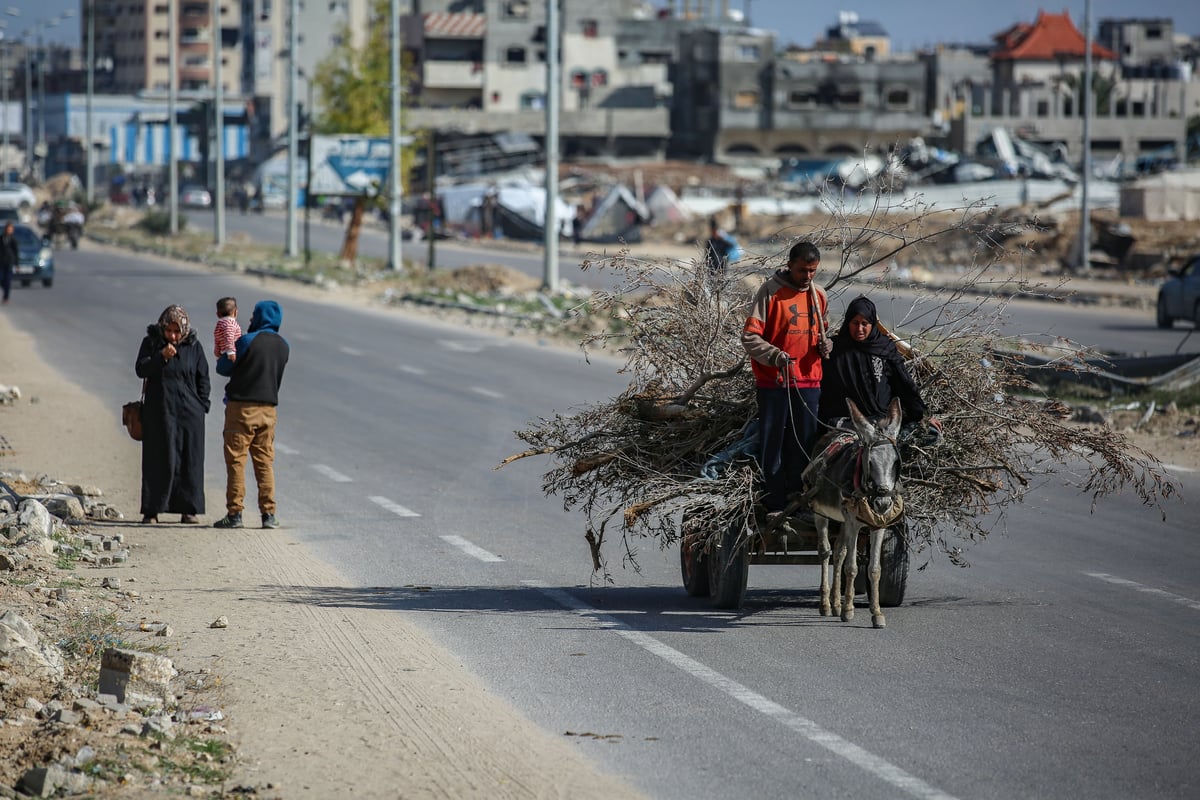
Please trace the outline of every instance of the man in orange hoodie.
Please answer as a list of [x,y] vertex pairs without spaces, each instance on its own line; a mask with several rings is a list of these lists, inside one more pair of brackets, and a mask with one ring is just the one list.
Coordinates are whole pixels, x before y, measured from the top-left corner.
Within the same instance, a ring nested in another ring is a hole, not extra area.
[[813,243],[805,241],[791,247],[786,269],[777,270],[759,289],[751,306],[742,335],[742,345],[752,360],[759,413],[760,463],[765,481],[767,512],[783,510],[789,494],[801,488],[802,474],[810,459],[809,450],[819,432],[817,417],[822,371],[821,359],[828,356],[831,348],[826,325],[828,302],[826,293],[813,282],[820,263],[820,251]]

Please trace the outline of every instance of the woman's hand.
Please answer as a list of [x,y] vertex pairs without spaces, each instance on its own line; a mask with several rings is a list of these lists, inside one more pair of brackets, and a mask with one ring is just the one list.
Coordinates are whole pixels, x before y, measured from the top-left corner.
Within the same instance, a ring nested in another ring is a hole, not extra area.
[[169,360],[177,354],[177,348],[172,344],[169,343],[162,349],[161,354],[165,360]]

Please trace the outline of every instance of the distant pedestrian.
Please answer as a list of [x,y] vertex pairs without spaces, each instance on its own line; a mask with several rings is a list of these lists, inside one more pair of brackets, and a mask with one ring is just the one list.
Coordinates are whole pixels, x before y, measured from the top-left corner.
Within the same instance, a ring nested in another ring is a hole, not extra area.
[[276,301],[264,300],[255,304],[248,332],[236,341],[236,359],[222,357],[217,360],[217,373],[230,378],[226,388],[226,405],[223,439],[227,477],[226,498],[227,515],[213,525],[217,528],[242,528],[245,493],[245,466],[247,455],[252,460],[257,489],[262,528],[278,528],[273,465],[279,389],[290,353],[289,345],[279,333],[283,312]]
[[705,264],[709,278],[723,278],[730,261],[730,254],[735,245],[732,239],[720,228],[717,218],[713,217],[709,222],[709,237],[704,244],[704,256]]
[[582,240],[582,234],[586,218],[583,206],[579,204],[572,222],[572,232],[573,242],[576,247],[580,247]]
[[157,322],[148,326],[135,363],[136,374],[145,380],[145,394],[142,415],[143,428],[142,453],[141,510],[143,524],[157,523],[159,513],[179,513],[184,524],[197,524],[199,515],[205,512],[204,479],[205,416],[210,408],[210,375],[204,351],[184,309],[178,305],[170,305],[163,311]]
[[12,274],[18,266],[20,257],[19,248],[15,233],[15,225],[9,221],[0,235],[0,289],[2,289],[2,304],[9,304]]

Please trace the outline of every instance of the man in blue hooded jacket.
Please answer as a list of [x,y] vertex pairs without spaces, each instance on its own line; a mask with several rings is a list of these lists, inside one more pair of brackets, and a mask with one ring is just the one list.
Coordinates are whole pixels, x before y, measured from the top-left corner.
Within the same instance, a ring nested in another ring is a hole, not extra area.
[[223,436],[225,465],[227,469],[226,516],[213,525],[217,528],[241,528],[245,496],[245,464],[248,454],[253,464],[258,493],[258,502],[263,528],[277,528],[273,463],[278,393],[290,352],[289,345],[279,332],[283,312],[276,301],[264,300],[255,304],[248,332],[236,341],[236,362],[223,355],[217,360],[216,373],[230,378],[226,388],[226,406]]

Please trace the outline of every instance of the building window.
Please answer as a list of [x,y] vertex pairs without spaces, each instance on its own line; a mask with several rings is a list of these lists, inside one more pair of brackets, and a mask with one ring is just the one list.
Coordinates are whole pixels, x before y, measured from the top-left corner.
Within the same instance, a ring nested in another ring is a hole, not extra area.
[[503,13],[503,17],[509,19],[528,19],[529,15],[529,0],[504,0],[502,7]]
[[838,107],[847,108],[856,108],[861,106],[862,100],[861,90],[845,90],[838,93],[836,103]]
[[888,91],[886,97],[886,101],[889,108],[908,108],[910,105],[910,95],[908,89],[895,89]]
[[759,103],[759,93],[755,90],[739,90],[734,93],[733,100],[733,108],[741,110],[749,110],[757,108]]
[[789,106],[802,108],[813,107],[816,103],[816,93],[809,89],[801,89],[797,90],[793,90],[789,93],[788,100]]
[[526,63],[526,52],[523,47],[508,47],[505,53],[505,63],[510,64],[522,64]]
[[581,22],[582,33],[584,38],[596,38],[598,35],[598,22],[594,19],[583,19]]
[[168,5],[156,5],[153,10],[154,15],[164,16],[168,14]]
[[1162,28],[1158,26],[1147,26],[1145,33],[1146,38],[1156,40],[1162,38],[1163,34]]
[[526,92],[520,96],[520,108],[523,110],[543,110],[545,106],[545,98],[543,93],[535,92]]
[[1038,100],[1036,103],[1036,108],[1035,112],[1037,117],[1045,117],[1049,116],[1049,102],[1046,100]]
[[752,62],[760,60],[760,49],[758,45],[754,44],[740,44],[737,49],[737,60]]

